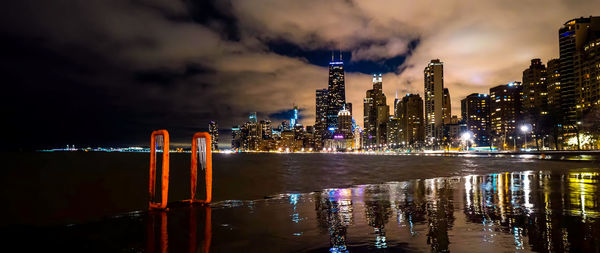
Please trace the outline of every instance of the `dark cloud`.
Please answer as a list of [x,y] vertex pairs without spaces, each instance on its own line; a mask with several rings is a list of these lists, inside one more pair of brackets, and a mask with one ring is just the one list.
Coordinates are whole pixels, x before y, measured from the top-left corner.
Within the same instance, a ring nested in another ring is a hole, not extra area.
[[490,86],[519,79],[530,58],[539,57],[545,60],[558,55],[556,29],[567,19],[583,15],[595,6],[593,1],[582,1],[575,5],[558,0],[545,1],[542,9],[536,1],[426,1],[417,3],[398,1],[325,1],[265,0],[249,1],[135,0],[41,1],[23,0],[6,3],[0,12],[1,52],[0,74],[3,78],[2,112],[9,123],[2,126],[9,132],[4,148],[62,146],[66,144],[87,145],[145,145],[151,130],[165,128],[171,131],[175,142],[185,142],[194,131],[205,130],[209,120],[216,120],[223,129],[246,121],[248,112],[257,111],[261,115],[280,115],[296,104],[302,108],[302,123],[309,126],[314,120],[314,90],[327,87],[327,66],[331,51],[343,50],[347,73],[347,99],[354,104],[354,118],[362,124],[362,99],[371,85],[370,72],[384,72],[384,90],[391,105],[395,92],[422,92],[422,70],[431,58],[441,58],[445,63],[445,80],[453,99],[454,112],[458,111],[459,99],[472,92],[485,92]]

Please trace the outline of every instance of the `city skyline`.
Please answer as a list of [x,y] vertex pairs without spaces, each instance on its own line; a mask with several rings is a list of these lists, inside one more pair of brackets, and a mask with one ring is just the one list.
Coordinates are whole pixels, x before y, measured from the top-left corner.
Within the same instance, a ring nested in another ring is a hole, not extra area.
[[[361,104],[373,73],[382,73],[388,106],[394,103],[392,94],[423,94],[423,69],[429,60],[439,58],[444,62],[444,87],[450,90],[453,115],[460,110],[460,99],[473,92],[486,93],[490,87],[521,79],[521,73],[533,58],[541,58],[544,63],[558,56],[557,30],[569,19],[592,15],[593,2],[572,4],[555,1],[546,2],[547,8],[516,2],[422,4],[394,2],[359,3],[331,2],[324,5],[307,3],[259,2],[254,6],[244,2],[217,3],[213,2],[91,2],[86,5],[51,4],[43,3],[34,10],[25,2],[11,4],[8,9],[21,15],[3,15],[4,48],[8,52],[3,73],[11,84],[3,102],[10,120],[15,123],[7,127],[9,144],[16,147],[63,146],[67,143],[79,145],[142,144],[147,142],[146,134],[150,129],[167,128],[173,130],[174,142],[184,143],[187,133],[206,128],[210,120],[215,120],[223,129],[242,121],[253,110],[277,123],[295,103],[302,110],[300,122],[306,126],[314,123],[314,90],[324,87],[330,52],[341,52],[345,61],[347,102],[354,104],[353,117],[362,126]],[[41,140],[30,134],[41,128],[54,133]],[[332,8],[347,15],[328,15]],[[538,14],[535,22],[528,19],[532,12]],[[424,12],[432,13],[426,18],[420,16]],[[73,17],[84,21],[71,22]],[[75,17],[64,13],[78,13]]]

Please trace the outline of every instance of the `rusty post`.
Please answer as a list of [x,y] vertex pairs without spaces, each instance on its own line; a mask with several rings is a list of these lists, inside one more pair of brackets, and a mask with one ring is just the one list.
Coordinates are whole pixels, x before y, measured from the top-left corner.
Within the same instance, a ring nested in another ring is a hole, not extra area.
[[[211,137],[209,133],[205,132],[199,132],[193,135],[191,156],[191,198],[189,201],[192,203],[210,203],[212,198],[212,165],[211,142]],[[197,139],[205,138],[206,155],[206,159],[205,163],[206,169],[205,175],[206,193],[206,200],[197,200],[195,194],[196,196],[198,169],[198,144]]]
[[[150,160],[149,190],[149,194],[150,198],[149,203],[149,209],[166,209],[168,198],[169,176],[169,137],[168,130],[161,130],[153,131],[151,135]],[[163,154],[162,169],[161,192],[161,202],[156,203],[152,201],[155,197],[156,169],[156,136],[163,136]]]

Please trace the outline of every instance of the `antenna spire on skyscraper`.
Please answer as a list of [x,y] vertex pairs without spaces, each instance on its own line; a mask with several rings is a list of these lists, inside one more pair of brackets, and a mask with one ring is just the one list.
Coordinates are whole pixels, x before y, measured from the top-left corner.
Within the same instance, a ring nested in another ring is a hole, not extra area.
[[340,55],[340,61],[343,61],[342,56],[342,52],[341,47],[339,51]]
[[331,51],[331,60],[333,63],[334,59],[334,53],[335,52]]

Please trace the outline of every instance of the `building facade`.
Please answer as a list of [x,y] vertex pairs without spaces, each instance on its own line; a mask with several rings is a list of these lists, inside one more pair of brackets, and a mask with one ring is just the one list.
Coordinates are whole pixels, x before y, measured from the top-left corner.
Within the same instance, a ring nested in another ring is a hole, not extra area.
[[425,133],[427,141],[431,141],[435,143],[441,140],[443,135],[443,116],[444,96],[443,73],[443,63],[438,59],[433,59],[424,70],[424,82],[425,124]]
[[333,61],[329,63],[328,97],[326,125],[328,130],[330,130],[325,132],[328,133],[327,138],[331,138],[333,133],[338,127],[338,113],[343,109],[346,104],[345,89],[344,65],[340,58],[340,61]]
[[466,121],[468,131],[472,134],[474,143],[480,146],[485,146],[490,145],[490,140],[489,142],[490,134],[489,132],[490,124],[489,118],[490,114],[490,97],[486,94],[473,93],[461,101],[461,111],[463,119]]
[[408,94],[403,97],[397,105],[396,111],[398,112],[398,118],[400,118],[401,140],[404,147],[416,147],[421,145],[425,138],[425,127],[423,109],[423,100],[419,94]]
[[588,77],[583,73],[586,63],[584,60],[585,48],[590,42],[600,38],[600,17],[590,17],[585,18],[583,17],[567,21],[558,31],[559,43],[560,67],[559,65],[561,92],[560,91],[562,113],[565,125],[573,125],[582,117],[584,109],[578,102],[581,102],[581,92],[584,85],[584,80]]
[[506,148],[510,143],[507,144],[508,138],[515,135],[516,133],[519,122],[518,121],[521,114],[521,99],[522,87],[521,83],[516,81],[511,83],[495,86],[490,89],[490,134],[498,141],[493,144]]
[[382,77],[380,73],[379,75],[373,75],[373,88],[366,92],[366,97],[364,100],[364,124],[365,138],[367,138],[364,143],[367,146],[386,144],[387,140],[387,126],[389,115],[389,107],[386,103],[386,97],[382,90]]

